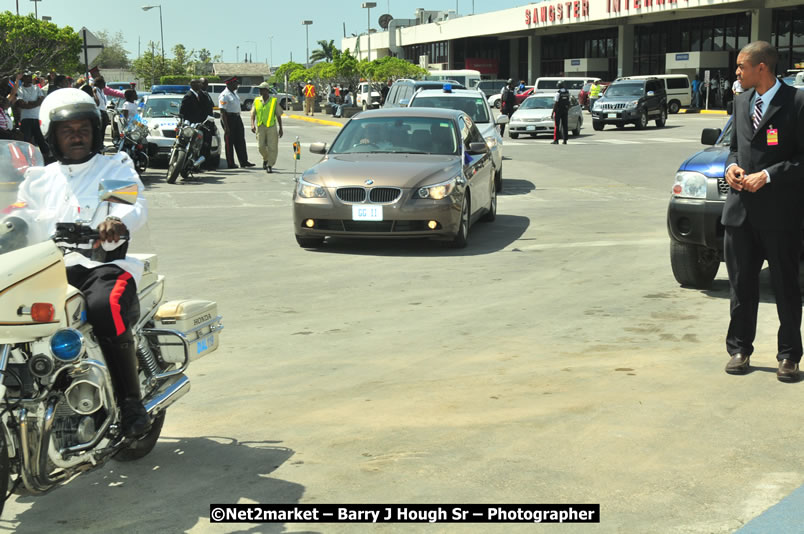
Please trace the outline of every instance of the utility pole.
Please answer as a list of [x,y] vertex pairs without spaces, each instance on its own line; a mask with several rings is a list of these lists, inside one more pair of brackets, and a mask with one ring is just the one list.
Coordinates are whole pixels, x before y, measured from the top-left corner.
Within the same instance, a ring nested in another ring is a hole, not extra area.
[[29,0],[35,3],[35,18],[38,19],[38,2],[43,1],[41,0]]

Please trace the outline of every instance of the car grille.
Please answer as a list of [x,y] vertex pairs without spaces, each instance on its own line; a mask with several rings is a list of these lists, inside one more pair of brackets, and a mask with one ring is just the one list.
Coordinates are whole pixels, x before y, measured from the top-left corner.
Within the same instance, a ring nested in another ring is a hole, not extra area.
[[599,103],[598,105],[598,109],[605,110],[616,110],[625,109],[626,105],[626,103]]
[[366,192],[364,188],[358,187],[348,187],[344,188],[338,188],[336,192],[337,197],[342,201],[345,202],[357,203],[364,202],[366,198]]
[[[325,231],[342,232],[381,233],[412,232],[429,232],[428,221],[424,220],[377,221],[357,221],[333,219],[316,219],[316,229]],[[437,229],[441,228],[440,224]]]
[[724,197],[728,195],[730,187],[725,178],[726,177],[718,177],[718,190],[721,197]]
[[176,136],[176,130],[174,129],[163,129],[161,134],[165,137],[171,138],[175,138]]
[[370,203],[390,203],[394,202],[400,198],[402,191],[398,188],[382,187],[370,188],[367,195],[367,190],[362,187],[344,187],[336,189],[336,194],[339,200],[348,203],[364,203],[368,197]]
[[401,195],[401,190],[397,188],[379,187],[370,189],[369,198],[372,203],[391,203],[397,200]]

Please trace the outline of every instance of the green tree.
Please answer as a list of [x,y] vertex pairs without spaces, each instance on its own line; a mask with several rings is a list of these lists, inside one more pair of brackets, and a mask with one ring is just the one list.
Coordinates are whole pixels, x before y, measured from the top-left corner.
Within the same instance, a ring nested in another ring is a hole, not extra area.
[[169,63],[169,67],[171,71],[171,74],[178,75],[189,73],[195,54],[194,50],[187,51],[186,47],[182,44],[178,44],[173,47],[173,58]]
[[90,67],[96,66],[100,68],[128,69],[131,64],[127,51],[123,48],[122,44],[124,40],[122,33],[118,32],[113,35],[104,30],[97,33],[98,38],[104,46],[104,48],[94,61],[90,62]]
[[295,62],[287,62],[277,68],[273,75],[269,80],[270,83],[277,84],[284,83],[285,75],[287,74],[290,82],[293,73],[297,71],[305,71],[304,66]]
[[389,79],[410,78],[415,79],[422,78],[428,74],[428,71],[405,60],[391,56],[388,56],[372,61],[371,75],[370,79],[376,81],[384,81]]
[[201,48],[197,53],[197,58],[199,62],[204,63],[209,63],[212,61],[212,57],[210,51],[205,48]]
[[354,55],[353,57],[348,48],[344,52],[337,51],[333,58],[333,64],[335,71],[335,81],[343,86],[350,88],[354,90],[359,82],[361,76],[359,68],[359,63]]
[[171,70],[170,61],[162,58],[161,54],[156,48],[154,42],[149,42],[144,53],[137,59],[132,62],[132,68],[138,78],[155,84],[162,76],[173,74]]
[[333,60],[335,52],[338,50],[334,43],[334,39],[328,42],[325,40],[318,40],[319,48],[311,52],[310,58],[311,62],[323,60],[330,62]]
[[17,16],[7,11],[0,14],[0,77],[10,76],[28,69],[46,72],[52,71],[74,74],[80,71],[79,56],[82,49],[82,39],[70,26],[60,27],[50,22],[38,20],[32,15],[26,16]]

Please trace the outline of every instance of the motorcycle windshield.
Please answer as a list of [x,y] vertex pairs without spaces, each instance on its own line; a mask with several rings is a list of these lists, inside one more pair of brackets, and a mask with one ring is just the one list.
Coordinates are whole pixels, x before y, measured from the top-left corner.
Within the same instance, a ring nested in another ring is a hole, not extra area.
[[0,253],[4,253],[24,246],[26,239],[3,239],[9,233],[13,231],[19,232],[19,227],[14,227],[13,212],[20,207],[16,203],[18,189],[24,178],[26,171],[31,168],[44,166],[45,162],[40,150],[34,145],[20,141],[6,140],[0,140],[0,222],[0,242],[4,242],[4,246],[0,247]]

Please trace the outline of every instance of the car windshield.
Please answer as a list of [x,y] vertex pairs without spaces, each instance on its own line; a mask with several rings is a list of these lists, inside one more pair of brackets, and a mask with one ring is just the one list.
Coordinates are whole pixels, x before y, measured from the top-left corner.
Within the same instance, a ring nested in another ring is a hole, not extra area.
[[459,151],[458,139],[453,121],[449,119],[422,117],[373,117],[350,121],[341,131],[333,143],[329,154],[375,153],[403,153],[457,155]]
[[539,96],[537,97],[529,97],[521,104],[519,109],[552,109],[554,104],[554,100],[555,100],[553,96]]
[[462,111],[468,114],[475,123],[489,123],[490,119],[486,102],[482,97],[468,96],[470,97],[443,96],[426,96],[422,97],[414,97],[413,101],[410,103],[410,107],[422,107],[444,109],[453,109]]
[[155,99],[149,99],[146,101],[142,115],[147,118],[160,117],[171,117],[178,113],[180,108],[181,98],[159,98]]
[[730,120],[726,125],[722,134],[720,145],[727,147],[730,145],[731,140],[731,136],[733,128],[733,120]]
[[643,96],[643,83],[626,83],[624,84],[614,84],[609,87],[606,92],[606,97],[639,97]]

